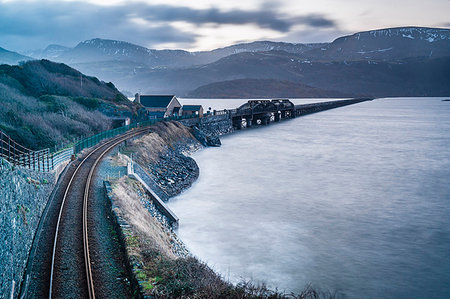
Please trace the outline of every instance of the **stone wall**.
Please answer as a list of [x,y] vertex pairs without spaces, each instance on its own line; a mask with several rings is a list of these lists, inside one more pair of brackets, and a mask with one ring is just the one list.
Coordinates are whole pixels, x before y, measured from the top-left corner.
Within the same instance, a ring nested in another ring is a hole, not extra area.
[[197,118],[181,120],[179,122],[186,126],[191,127],[196,126],[204,133],[209,136],[218,136],[230,133],[233,131],[232,122],[228,114],[221,115],[213,115],[201,118]]
[[32,242],[42,213],[49,197],[56,183],[56,176],[53,174],[43,173],[22,169],[15,168],[11,166],[3,160],[0,160],[1,165],[0,170],[0,279],[1,283],[0,288],[0,298],[10,298],[13,288],[14,290],[14,297],[17,297],[23,276]]

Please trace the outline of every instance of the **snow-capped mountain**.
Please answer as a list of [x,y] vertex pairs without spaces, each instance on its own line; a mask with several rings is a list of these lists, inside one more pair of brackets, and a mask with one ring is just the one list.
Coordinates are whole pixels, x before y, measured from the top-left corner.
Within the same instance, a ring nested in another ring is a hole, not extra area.
[[[87,74],[96,76],[106,81],[112,81],[123,91],[128,91],[129,96],[138,91],[154,93],[174,93],[182,97],[202,85],[209,85],[208,90],[218,87],[214,83],[219,82],[251,79],[260,79],[301,83],[325,90],[333,90],[346,94],[368,94],[380,96],[397,95],[444,95],[449,85],[450,29],[410,27],[365,31],[341,37],[330,43],[314,44],[298,44],[262,41],[234,45],[210,51],[194,52],[179,50],[155,50],[125,42],[97,38],[79,43],[76,47],[69,49],[46,49],[46,55],[54,55],[49,59],[69,64]],[[281,86],[279,83],[270,86]]]
[[381,60],[385,61],[417,57],[442,57],[450,55],[450,30],[446,29],[415,27],[403,27],[368,31],[356,33],[352,35],[341,37],[329,44],[318,49],[305,53],[311,58],[315,59],[338,60]]
[[193,52],[193,54],[198,55],[205,55],[215,56],[216,60],[230,55],[242,53],[247,52],[259,52],[278,51],[282,51],[295,54],[301,54],[313,49],[319,48],[327,45],[327,43],[287,43],[283,42],[261,41],[258,41],[250,43],[243,43],[230,46],[209,51],[197,52]]
[[283,51],[290,53],[300,54],[315,48],[327,45],[325,44],[298,44],[264,41],[259,41],[251,43],[246,43],[234,45],[209,51],[190,52],[182,50],[160,50],[150,49],[137,45],[126,42],[96,38],[81,42],[75,48],[68,48],[56,45],[52,45],[43,50],[38,50],[27,53],[27,55],[37,58],[43,58],[70,64],[89,63],[105,61],[127,61],[145,65],[149,67],[182,67],[207,64],[213,62],[230,55],[246,52]]

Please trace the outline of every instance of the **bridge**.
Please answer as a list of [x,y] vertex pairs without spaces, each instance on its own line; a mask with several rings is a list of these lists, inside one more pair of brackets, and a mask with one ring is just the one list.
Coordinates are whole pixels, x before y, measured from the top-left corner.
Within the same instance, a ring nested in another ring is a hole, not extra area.
[[278,122],[283,119],[289,119],[304,115],[353,104],[373,100],[368,98],[358,98],[352,99],[331,101],[307,104],[295,105],[288,99],[258,100],[250,100],[237,108],[229,111],[230,116],[234,128],[238,130],[244,127],[250,128],[254,125],[267,125],[271,122]]

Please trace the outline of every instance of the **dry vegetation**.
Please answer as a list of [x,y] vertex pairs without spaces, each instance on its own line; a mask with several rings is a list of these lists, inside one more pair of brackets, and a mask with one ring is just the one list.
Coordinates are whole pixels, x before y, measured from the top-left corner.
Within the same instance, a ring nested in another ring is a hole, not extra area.
[[[119,215],[132,227],[133,235],[146,247],[157,249],[161,254],[170,259],[175,259],[176,257],[172,250],[173,235],[169,234],[160,222],[152,216],[142,204],[139,199],[140,197],[137,191],[144,195],[144,191],[140,183],[126,177],[124,177],[113,184],[114,203],[121,209],[116,213]],[[140,256],[141,252],[136,248],[133,254]]]
[[19,66],[0,65],[0,128],[18,142],[29,148],[39,149],[72,142],[76,137],[91,135],[110,128],[111,124],[110,116],[122,113],[133,115],[137,113],[136,108],[110,83],[101,82],[97,78],[84,76],[79,72],[65,65],[44,60],[40,61],[31,61]]
[[129,143],[128,150],[136,154],[136,158],[138,163],[143,166],[156,162],[161,154],[163,154],[168,147],[174,148],[178,144],[184,140],[188,139],[191,140],[195,140],[187,127],[177,122],[173,121],[174,122],[160,122],[152,126],[152,129],[150,133],[134,140]]

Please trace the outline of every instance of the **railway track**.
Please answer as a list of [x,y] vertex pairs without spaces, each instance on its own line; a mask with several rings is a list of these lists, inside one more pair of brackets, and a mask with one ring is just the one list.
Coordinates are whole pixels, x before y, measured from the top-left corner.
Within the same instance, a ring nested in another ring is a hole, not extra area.
[[97,165],[106,154],[115,147],[126,140],[147,132],[148,128],[134,130],[106,141],[94,148],[77,162],[73,162],[69,167],[66,174],[60,183],[60,187],[49,206],[41,231],[42,236],[37,239],[34,260],[29,264],[31,275],[26,279],[32,281],[25,288],[22,298],[95,298],[95,280],[92,269],[97,261],[92,261],[89,246],[89,241],[96,236],[89,236],[89,223],[93,222],[89,213],[90,193],[92,183]]
[[[90,187],[96,167],[103,157],[112,149],[127,139],[131,138],[146,132],[149,129],[139,129],[121,136],[112,139],[91,151],[80,163],[75,169],[65,190],[58,216],[54,239],[49,287],[49,298],[56,297],[67,297],[68,294],[72,294],[79,298],[83,297],[92,299],[95,298],[95,290],[89,248],[88,212],[90,192]],[[82,242],[80,242],[80,231],[82,236]],[[79,263],[83,257],[84,263]],[[74,293],[74,287],[78,291]],[[82,251],[81,249],[79,244],[82,244]],[[70,265],[76,266],[72,269]],[[84,264],[84,271],[81,269]],[[72,273],[75,268],[76,273]],[[69,244],[73,243],[73,247]]]

